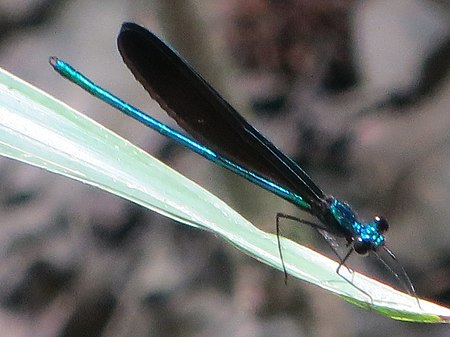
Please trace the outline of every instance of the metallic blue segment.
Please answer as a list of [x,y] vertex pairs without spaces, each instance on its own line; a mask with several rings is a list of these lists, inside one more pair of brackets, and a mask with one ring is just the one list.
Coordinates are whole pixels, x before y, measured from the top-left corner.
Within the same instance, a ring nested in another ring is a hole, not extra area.
[[375,248],[381,246],[379,245],[383,245],[385,240],[383,235],[381,234],[375,221],[374,221],[367,223],[363,224],[359,223],[360,222],[354,224],[354,231],[360,236],[363,241],[367,242],[371,242],[373,247]]
[[359,223],[359,220],[357,219],[355,214],[348,204],[340,201],[334,198],[330,206],[330,210],[334,217],[342,227],[344,227],[347,231],[352,232],[354,231],[355,224]]
[[376,221],[365,223],[361,223],[349,205],[334,198],[330,206],[330,210],[333,215],[340,225],[355,236],[357,236],[361,238],[363,242],[370,242],[373,248],[383,245],[385,240],[383,236],[380,232]]
[[103,101],[154,130],[163,135],[168,137],[218,165],[231,171],[239,175],[261,187],[294,204],[305,211],[310,211],[311,205],[305,201],[302,197],[238,165],[220,156],[210,149],[171,128],[125,102],[94,83],[82,74],[63,61],[56,58],[51,58],[50,62],[56,71],[69,80]]

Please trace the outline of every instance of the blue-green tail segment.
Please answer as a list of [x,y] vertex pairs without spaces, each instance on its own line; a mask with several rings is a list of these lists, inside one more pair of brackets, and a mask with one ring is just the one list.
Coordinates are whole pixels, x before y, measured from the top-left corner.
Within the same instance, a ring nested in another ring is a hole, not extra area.
[[147,114],[125,102],[99,86],[65,62],[55,57],[51,57],[49,61],[53,68],[61,75],[99,99],[140,122],[161,134],[168,137],[173,140],[198,154],[222,167],[227,169],[243,177],[253,183],[296,205],[303,210],[309,212],[311,207],[302,197],[278,185],[273,182],[258,175],[224,158],[213,151],[194,140],[182,134],[153,118]]

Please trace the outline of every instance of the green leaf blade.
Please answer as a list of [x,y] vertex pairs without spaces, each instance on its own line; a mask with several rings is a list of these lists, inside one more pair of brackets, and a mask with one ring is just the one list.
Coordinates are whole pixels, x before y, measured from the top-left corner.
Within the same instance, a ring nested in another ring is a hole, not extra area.
[[[265,233],[254,226],[218,198],[117,135],[41,91],[2,70],[0,76],[0,154],[103,189],[185,224],[213,232],[244,252],[273,267],[282,270],[276,238],[273,234]],[[357,273],[350,275],[345,268],[341,269],[346,278],[352,279],[357,288],[344,280],[336,272],[338,264],[310,249],[299,245],[282,237],[283,254],[288,272],[293,276],[324,288],[361,307],[367,307],[381,314],[400,320],[418,322],[450,322],[450,309],[422,300],[419,309],[416,299],[381,283]]]

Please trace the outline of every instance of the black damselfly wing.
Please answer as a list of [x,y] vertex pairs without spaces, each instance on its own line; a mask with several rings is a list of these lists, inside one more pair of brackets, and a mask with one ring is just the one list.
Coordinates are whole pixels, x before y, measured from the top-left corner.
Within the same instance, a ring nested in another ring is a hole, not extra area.
[[156,36],[144,28],[134,23],[124,23],[117,40],[120,53],[124,61],[136,78],[167,113],[187,132],[201,143],[206,145],[221,155],[245,168],[258,174],[303,197],[312,204],[318,205],[325,196],[322,191],[300,167],[278,149],[255,129],[229,104],[195,71],[173,50]]

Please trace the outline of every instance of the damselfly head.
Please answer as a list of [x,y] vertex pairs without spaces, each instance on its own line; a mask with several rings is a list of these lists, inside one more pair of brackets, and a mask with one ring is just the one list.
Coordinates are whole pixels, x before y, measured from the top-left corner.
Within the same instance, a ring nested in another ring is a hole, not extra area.
[[376,216],[372,221],[364,224],[363,223],[355,222],[353,226],[355,234],[352,241],[353,247],[356,252],[361,255],[367,255],[371,251],[376,251],[378,247],[385,245],[385,239],[383,235],[388,229],[389,226],[387,221],[382,217]]
[[388,231],[389,227],[389,225],[387,221],[384,217],[376,216],[374,219],[374,221],[380,233],[384,233]]
[[353,247],[357,254],[365,256],[368,255],[369,251],[372,250],[373,250],[373,244],[371,241],[365,240],[360,236],[357,236],[353,242]]

